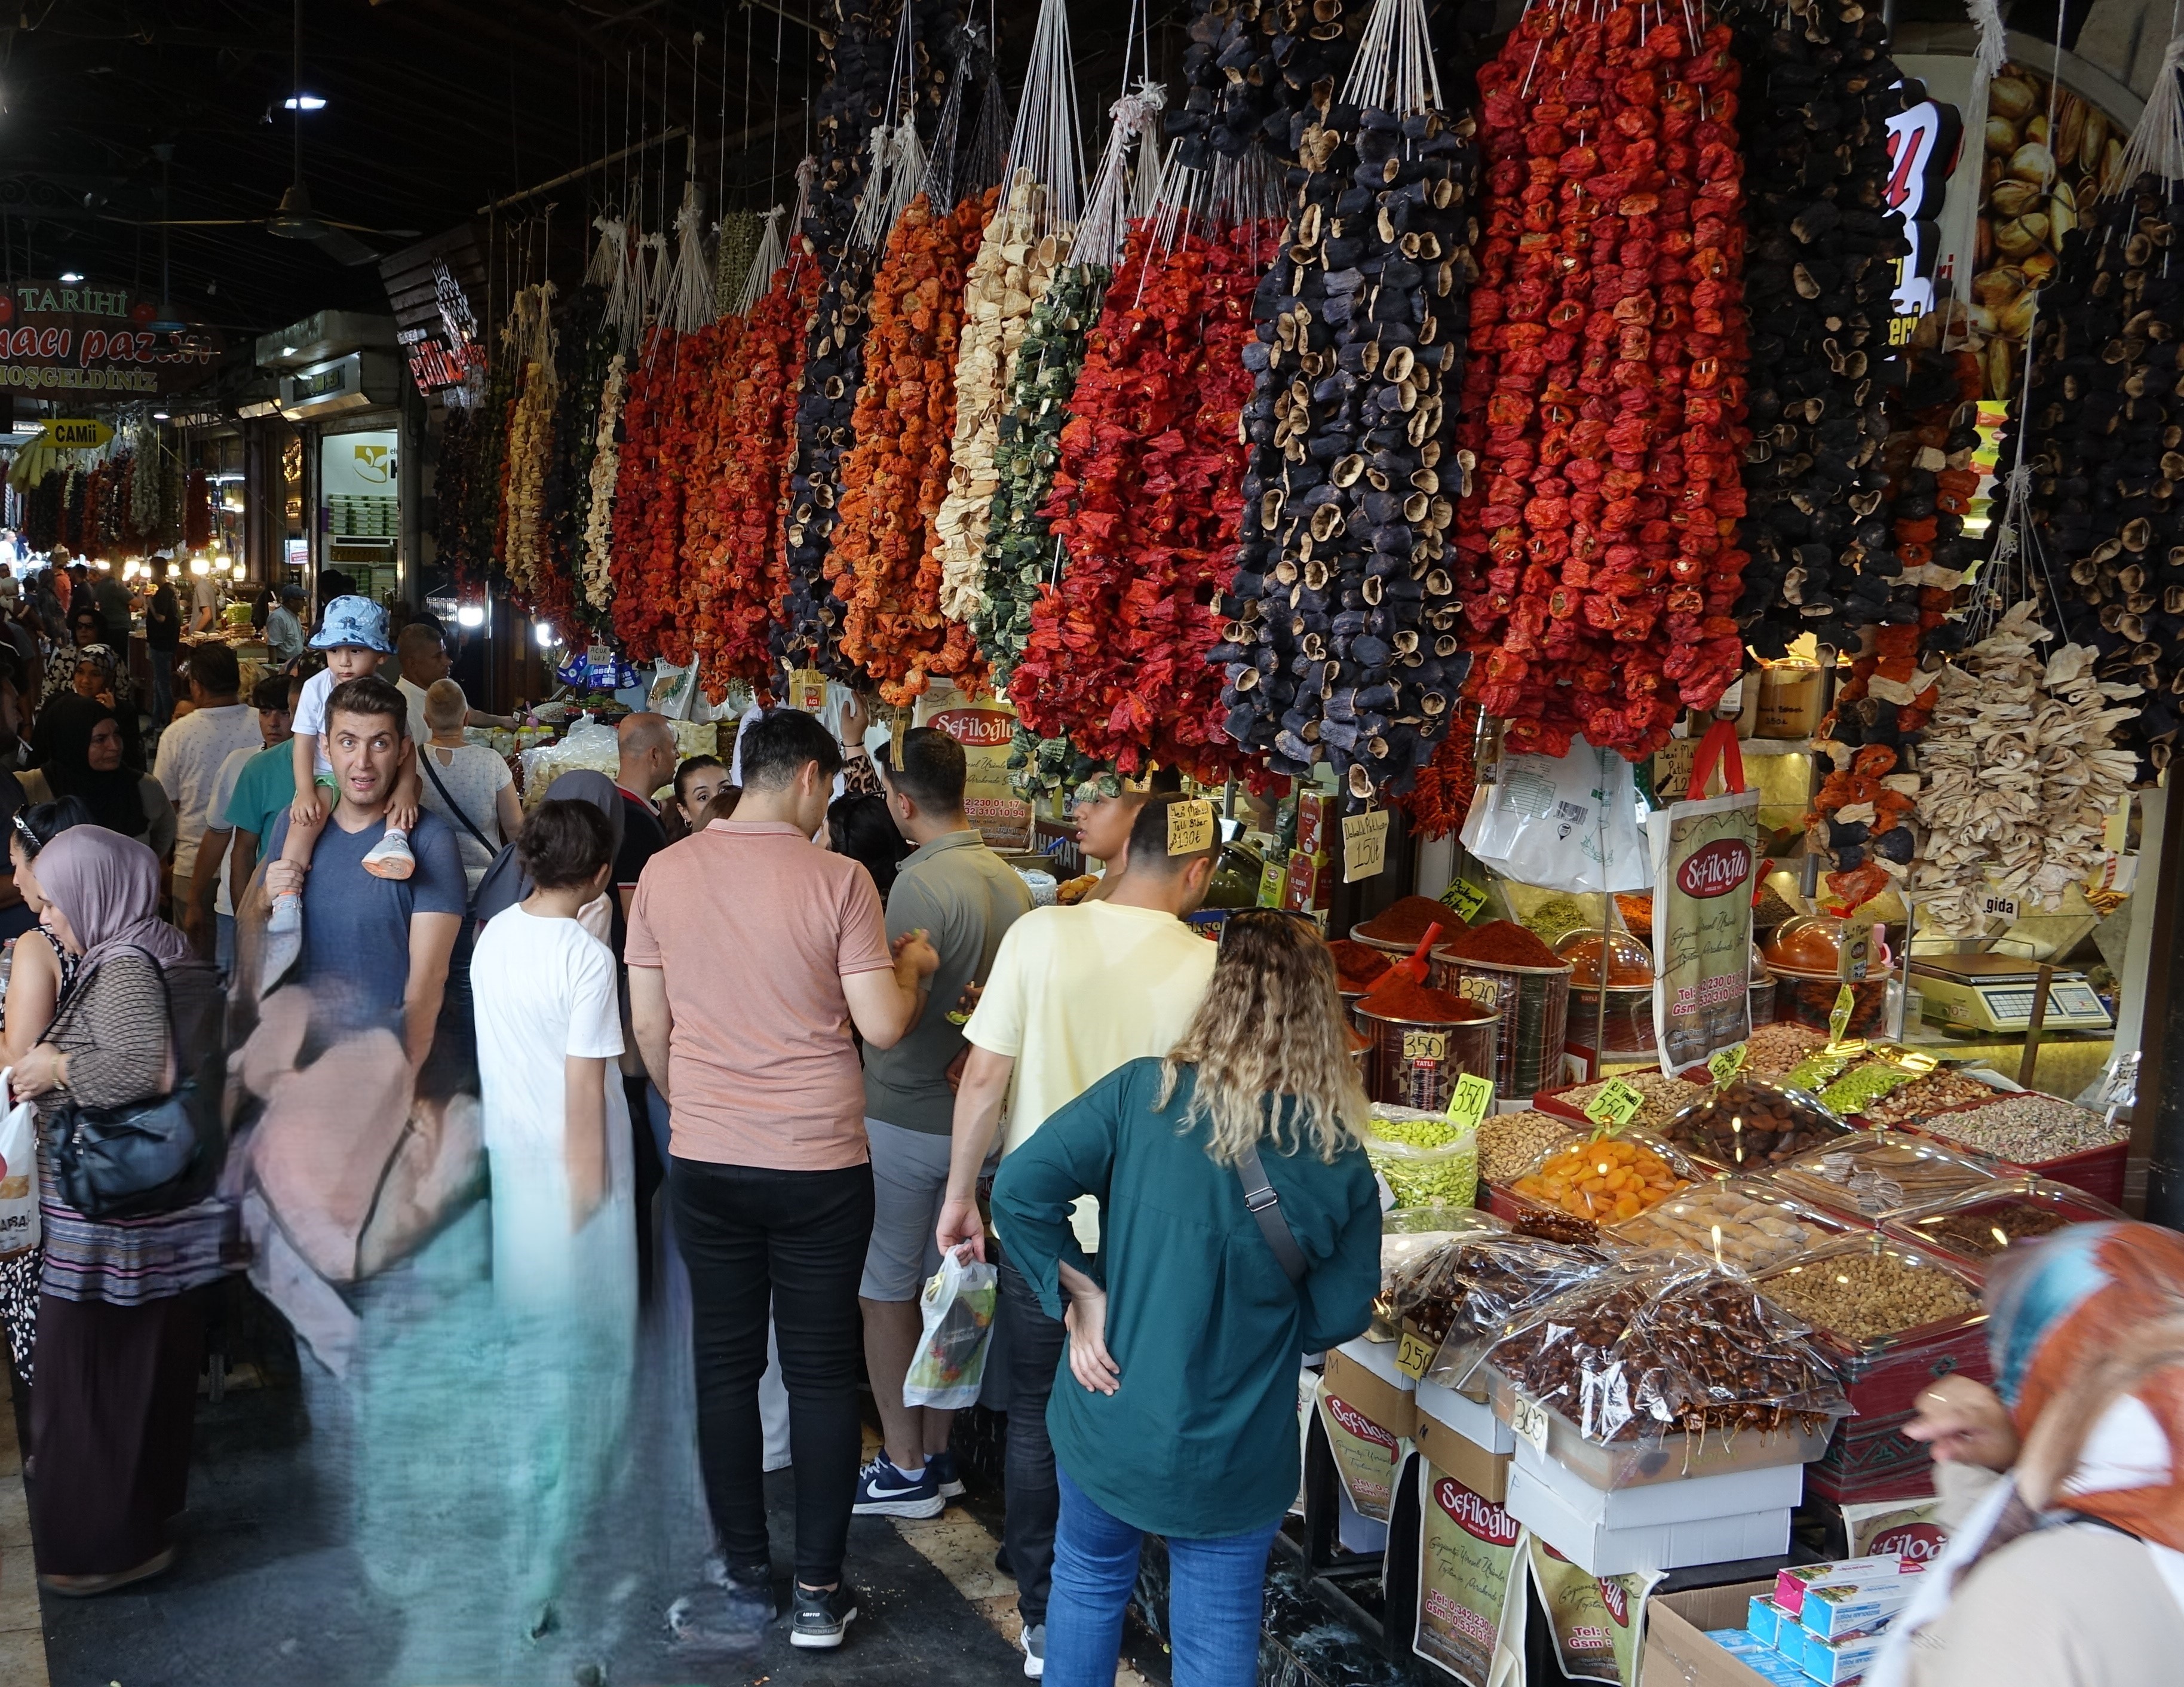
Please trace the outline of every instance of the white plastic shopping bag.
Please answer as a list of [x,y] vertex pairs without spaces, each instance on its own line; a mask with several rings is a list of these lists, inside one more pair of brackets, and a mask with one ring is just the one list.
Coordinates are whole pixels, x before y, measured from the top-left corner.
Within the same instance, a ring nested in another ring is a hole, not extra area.
[[[36,1114],[33,1103],[25,1100],[10,1106],[0,1121],[0,1259],[13,1258],[38,1246],[42,1239],[39,1201]],[[13,1069],[0,1070],[0,1104],[8,1094]]]
[[944,1255],[940,1267],[920,1295],[924,1328],[920,1345],[905,1378],[902,1395],[905,1406],[965,1409],[978,1402],[997,1299],[997,1272],[992,1265],[969,1259],[967,1249],[959,1247]]
[[1580,738],[1564,756],[1503,753],[1490,784],[1483,781],[1462,835],[1462,844],[1479,861],[1519,883],[1568,893],[1636,891],[1651,885],[1650,863],[1639,820],[1639,800],[1631,765],[1614,751],[1596,749]]

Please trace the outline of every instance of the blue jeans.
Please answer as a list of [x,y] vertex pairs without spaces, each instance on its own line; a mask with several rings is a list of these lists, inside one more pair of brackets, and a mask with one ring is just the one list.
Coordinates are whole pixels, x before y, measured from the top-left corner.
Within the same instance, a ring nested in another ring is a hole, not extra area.
[[[1136,1582],[1143,1533],[1110,1515],[1056,1466],[1061,1502],[1048,1609],[1045,1676],[1048,1687],[1112,1687],[1117,1664],[1124,1612]],[[1172,1687],[1256,1687],[1267,1561],[1279,1518],[1260,1528],[1211,1539],[1167,1539],[1170,1567],[1168,1637],[1173,1649]]]

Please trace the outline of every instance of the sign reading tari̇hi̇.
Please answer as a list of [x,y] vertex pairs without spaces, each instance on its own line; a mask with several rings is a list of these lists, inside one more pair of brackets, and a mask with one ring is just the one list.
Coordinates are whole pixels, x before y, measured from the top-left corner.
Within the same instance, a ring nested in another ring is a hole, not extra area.
[[226,348],[219,331],[202,323],[177,323],[148,295],[125,288],[34,280],[16,282],[0,291],[0,385],[10,392],[126,398],[175,393],[196,386],[212,372]]

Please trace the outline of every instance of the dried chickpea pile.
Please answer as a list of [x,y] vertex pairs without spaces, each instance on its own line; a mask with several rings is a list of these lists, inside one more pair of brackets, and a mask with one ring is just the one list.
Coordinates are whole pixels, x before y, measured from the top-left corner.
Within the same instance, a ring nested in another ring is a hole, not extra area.
[[1573,1135],[1578,1128],[1566,1120],[1531,1110],[1517,1112],[1490,1115],[1481,1121],[1477,1134],[1480,1176],[1494,1183],[1513,1183],[1544,1152]]
[[1546,1159],[1536,1172],[1518,1180],[1512,1187],[1517,1195],[1601,1223],[1635,1217],[1691,1185],[1661,1155],[1646,1144],[1622,1138],[1605,1138],[1574,1145]]
[[1934,1267],[1914,1263],[1901,1256],[1886,1251],[1841,1256],[1793,1267],[1763,1282],[1763,1292],[1781,1306],[1819,1328],[1860,1344],[1971,1311],[1977,1305],[1972,1292],[1955,1278]]
[[[1669,1123],[1678,1113],[1704,1095],[1704,1088],[1653,1071],[1620,1074],[1622,1081],[1640,1091],[1646,1100],[1630,1123],[1642,1128],[1658,1130]],[[1582,1085],[1563,1092],[1557,1100],[1580,1112],[1598,1094],[1604,1083]]]

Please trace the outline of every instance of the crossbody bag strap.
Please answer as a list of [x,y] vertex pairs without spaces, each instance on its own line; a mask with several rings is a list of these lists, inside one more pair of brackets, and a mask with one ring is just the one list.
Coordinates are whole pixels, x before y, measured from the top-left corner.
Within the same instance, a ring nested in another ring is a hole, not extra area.
[[1256,1144],[1246,1148],[1236,1160],[1235,1170],[1244,1191],[1245,1205],[1291,1285],[1300,1284],[1307,1274],[1308,1264],[1279,1206],[1279,1198],[1268,1178]]
[[450,793],[439,775],[429,746],[419,746],[419,759],[435,787],[454,816],[489,854],[498,855],[499,846],[493,844]]

